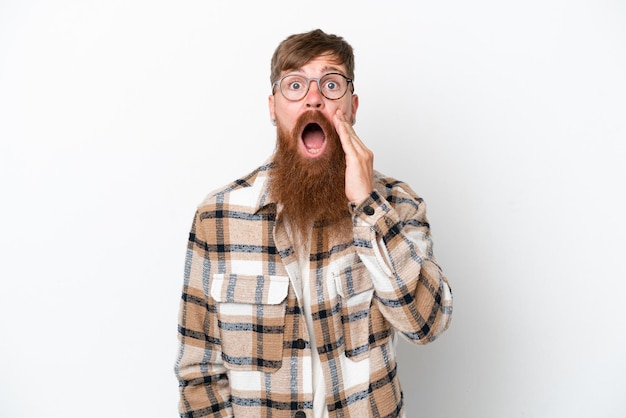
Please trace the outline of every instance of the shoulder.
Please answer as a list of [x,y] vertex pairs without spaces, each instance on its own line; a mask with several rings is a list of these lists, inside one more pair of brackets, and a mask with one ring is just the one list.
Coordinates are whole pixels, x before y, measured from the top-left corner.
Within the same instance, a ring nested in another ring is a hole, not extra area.
[[412,189],[410,185],[403,181],[386,175],[378,171],[374,171],[374,182],[376,191],[388,200],[402,198],[413,200],[418,202],[422,202],[422,198]]
[[426,215],[426,205],[422,197],[415,192],[406,182],[384,175],[376,170],[374,175],[376,192],[380,195],[381,199],[390,204],[402,219],[419,219],[424,221],[427,226]]
[[252,209],[258,207],[259,202],[266,193],[267,185],[268,171],[272,164],[265,163],[247,174],[223,186],[208,193],[198,206],[199,211],[210,211],[219,208],[226,209],[235,206],[242,208],[248,207]]

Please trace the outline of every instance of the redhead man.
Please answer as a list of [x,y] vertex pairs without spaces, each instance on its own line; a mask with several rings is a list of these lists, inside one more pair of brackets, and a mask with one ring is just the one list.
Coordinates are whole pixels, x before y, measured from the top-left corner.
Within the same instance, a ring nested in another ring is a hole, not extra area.
[[449,327],[452,311],[452,297],[448,281],[435,261],[424,201],[407,185],[373,170],[373,155],[353,129],[360,100],[354,92],[354,57],[352,48],[343,38],[316,30],[287,37],[277,48],[271,61],[269,112],[278,136],[274,155],[249,174],[212,193],[198,206],[189,237],[179,321],[179,352],[175,370],[180,383],[180,417],[310,417],[405,417],[403,396],[397,372],[395,342],[399,335],[416,344],[429,343]]

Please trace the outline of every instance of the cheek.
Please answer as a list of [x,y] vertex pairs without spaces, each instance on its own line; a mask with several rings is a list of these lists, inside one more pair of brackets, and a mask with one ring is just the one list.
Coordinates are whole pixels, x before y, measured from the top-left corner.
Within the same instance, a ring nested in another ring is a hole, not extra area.
[[285,106],[276,106],[274,110],[274,116],[278,123],[285,129],[291,131],[296,122],[298,114],[294,111]]
[[355,109],[353,107],[352,102],[349,97],[344,97],[341,101],[341,103],[338,103],[335,109],[340,108],[348,117],[352,117]]
[[290,137],[294,127],[294,121],[287,119],[278,115],[276,115],[276,125],[283,133],[288,134],[289,134]]

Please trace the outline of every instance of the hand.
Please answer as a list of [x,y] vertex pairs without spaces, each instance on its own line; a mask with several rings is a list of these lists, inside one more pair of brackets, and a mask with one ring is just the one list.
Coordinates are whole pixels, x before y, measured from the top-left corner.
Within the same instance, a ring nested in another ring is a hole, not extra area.
[[345,192],[349,202],[357,203],[365,199],[374,189],[373,170],[373,152],[367,148],[357,135],[352,125],[342,110],[338,109],[333,117],[333,122],[341,140],[342,147],[345,153],[346,162],[345,185]]

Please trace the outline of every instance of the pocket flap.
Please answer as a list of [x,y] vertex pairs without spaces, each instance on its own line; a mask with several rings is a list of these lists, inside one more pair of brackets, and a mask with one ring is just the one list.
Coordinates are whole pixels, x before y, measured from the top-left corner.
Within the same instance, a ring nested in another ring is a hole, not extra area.
[[266,304],[273,305],[282,303],[287,298],[289,283],[289,278],[286,276],[277,276],[226,274],[214,274],[211,285],[211,297],[218,302],[256,304]]
[[373,289],[373,284],[369,272],[363,263],[359,263],[352,266],[350,266],[342,270],[335,274],[335,278],[337,291],[343,298],[350,298],[356,295]]

